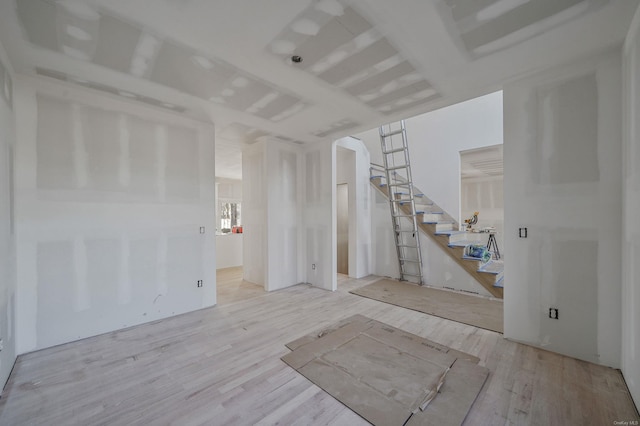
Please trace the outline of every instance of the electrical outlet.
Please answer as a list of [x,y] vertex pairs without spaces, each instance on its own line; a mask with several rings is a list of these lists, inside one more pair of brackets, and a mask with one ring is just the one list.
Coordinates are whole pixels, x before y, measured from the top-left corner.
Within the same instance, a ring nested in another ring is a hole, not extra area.
[[549,308],[549,318],[554,319],[559,319],[558,316],[558,309],[556,308]]
[[206,227],[202,226],[200,228],[200,234],[204,234],[205,232],[205,228]]
[[198,280],[197,282],[197,286],[198,288],[203,287],[203,280]]
[[315,263],[310,266],[312,266],[312,270],[316,270],[316,264]]
[[519,238],[527,238],[528,234],[528,231],[526,227],[524,228],[519,228]]

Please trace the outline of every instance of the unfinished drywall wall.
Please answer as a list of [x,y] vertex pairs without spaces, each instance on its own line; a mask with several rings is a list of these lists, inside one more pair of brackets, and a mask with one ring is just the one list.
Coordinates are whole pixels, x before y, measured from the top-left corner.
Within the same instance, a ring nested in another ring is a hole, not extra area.
[[[16,175],[17,257],[18,297],[18,352],[22,353],[214,305],[216,300],[214,218],[214,127],[154,109],[46,81],[24,77],[17,86],[15,101],[17,120]],[[201,235],[200,226],[210,231]]]
[[267,205],[266,188],[265,149],[264,142],[259,142],[243,149],[242,157],[243,179],[242,183],[243,203],[243,279],[259,285],[265,286],[266,280],[266,262],[267,254],[266,225]]
[[[457,219],[460,215],[460,172],[459,151],[487,146],[501,144],[503,139],[502,100],[502,91],[491,94],[414,117],[405,119],[414,184],[443,209]],[[369,151],[373,163],[382,164],[382,158],[378,128],[354,136],[361,139]]]
[[622,259],[622,371],[636,405],[640,407],[640,313],[638,309],[640,305],[640,233],[636,219],[640,210],[640,6],[635,14],[634,19],[626,40],[623,51],[624,136],[623,141],[623,182]]
[[333,152],[333,145],[331,141],[327,141],[303,146],[303,175],[302,212],[304,231],[303,238],[305,254],[303,265],[305,281],[315,286],[325,289],[335,291],[337,287],[336,227],[334,203],[336,180],[334,169],[335,159]]
[[[369,153],[362,141],[352,137],[345,137],[334,142],[333,147],[335,178],[337,184],[347,183],[349,187],[349,276],[357,279],[371,274],[371,226],[369,173],[370,159]],[[334,187],[334,207],[336,202],[335,189]]]
[[266,150],[266,165],[267,175],[265,180],[267,195],[267,218],[268,284],[267,291],[280,289],[303,282],[303,275],[300,266],[303,262],[302,237],[300,232],[302,225],[301,209],[300,204],[302,186],[300,182],[303,158],[299,147],[283,142],[269,141]]
[[13,154],[15,145],[15,118],[13,110],[13,73],[7,60],[2,45],[0,45],[0,388],[4,387],[16,359],[16,343],[15,314],[16,292],[15,261],[14,194],[13,190],[14,172]]
[[[505,141],[504,145],[505,227],[505,251],[511,255],[505,265],[505,337],[590,361],[614,367],[620,366],[621,252],[621,146],[621,60],[619,52],[615,51],[511,83],[504,87]],[[549,319],[549,308],[559,309],[559,319]],[[527,227],[527,238],[520,238],[518,229]]]
[[302,227],[301,204],[303,184],[301,180],[303,155],[301,147],[273,140],[257,142],[243,149],[243,251],[244,279],[263,286],[267,292],[304,282],[304,275],[301,267],[304,257],[303,242],[301,232]]
[[216,268],[219,269],[242,266],[243,264],[243,241],[244,235],[241,233],[230,233],[226,234],[222,234],[216,235]]

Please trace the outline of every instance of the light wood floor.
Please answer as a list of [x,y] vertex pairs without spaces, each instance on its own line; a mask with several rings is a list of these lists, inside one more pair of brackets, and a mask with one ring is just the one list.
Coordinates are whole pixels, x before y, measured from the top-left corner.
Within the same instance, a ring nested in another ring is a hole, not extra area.
[[[279,358],[288,352],[285,343],[354,314],[359,313],[478,357],[492,372],[465,422],[470,425],[527,424],[612,424],[617,420],[638,419],[619,372],[505,340],[499,334],[353,295],[347,291],[373,282],[377,277],[355,280],[340,277],[338,291],[332,293],[303,284],[276,292],[258,294],[248,287],[249,298],[243,300],[239,295],[232,302],[196,312],[20,356],[0,402],[0,425],[131,425],[164,424],[187,425],[245,425],[258,424],[307,425],[317,424],[358,425],[367,423],[282,362]],[[244,287],[236,282],[240,294]]]

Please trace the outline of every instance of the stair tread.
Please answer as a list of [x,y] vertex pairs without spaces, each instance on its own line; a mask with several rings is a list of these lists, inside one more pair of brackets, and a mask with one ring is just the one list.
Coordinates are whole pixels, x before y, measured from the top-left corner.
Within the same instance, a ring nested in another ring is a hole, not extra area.
[[441,230],[443,231],[439,231],[435,232],[435,235],[449,235],[447,236],[462,234],[462,233],[466,233],[466,231],[452,230]]
[[451,224],[455,223],[453,221],[441,220],[439,221],[424,221],[421,223],[426,224]]
[[502,277],[498,280],[497,280],[493,287],[504,288],[504,277]]
[[474,244],[478,242],[475,241],[463,240],[459,241],[456,241],[448,243],[449,247],[465,247],[470,244]]
[[493,261],[490,261],[478,268],[478,272],[483,272],[498,275],[504,271],[504,265],[500,262]]

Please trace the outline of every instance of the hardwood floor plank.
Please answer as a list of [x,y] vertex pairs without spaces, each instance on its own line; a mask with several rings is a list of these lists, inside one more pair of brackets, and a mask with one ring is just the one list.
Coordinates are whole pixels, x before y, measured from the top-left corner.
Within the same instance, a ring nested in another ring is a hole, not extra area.
[[231,286],[230,298],[218,297],[218,306],[20,356],[0,400],[0,425],[126,425],[171,424],[242,425],[255,423],[356,425],[368,423],[278,359],[289,352],[286,343],[355,314],[361,314],[479,358],[479,364],[490,369],[490,375],[467,417],[466,424],[613,424],[613,420],[634,420],[638,418],[619,371],[566,357],[505,340],[499,334],[353,295],[347,292],[380,279],[374,276],[358,280],[339,276],[338,291],[331,293],[304,284],[270,293],[241,284],[241,270],[222,271],[218,283],[222,292],[226,283]]

